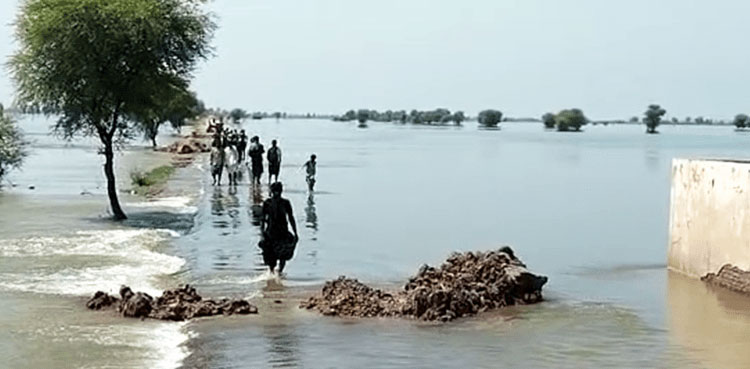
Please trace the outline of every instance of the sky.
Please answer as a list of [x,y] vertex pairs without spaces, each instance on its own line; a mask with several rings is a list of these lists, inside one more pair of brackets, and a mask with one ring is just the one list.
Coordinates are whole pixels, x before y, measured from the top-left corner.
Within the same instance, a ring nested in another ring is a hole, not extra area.
[[[727,120],[740,112],[750,113],[750,49],[748,45],[750,1],[742,0],[401,0],[214,0],[209,6],[219,26],[214,39],[215,56],[199,65],[192,87],[208,106],[229,109],[239,107],[252,111],[342,113],[349,109],[430,109],[440,107],[472,113],[492,107],[514,117],[539,117],[545,112],[580,107],[590,119],[620,119],[642,114],[648,104],[659,103],[673,116],[701,116]],[[15,50],[12,23],[19,1],[0,0],[0,58],[6,59]],[[0,102],[8,104],[15,95],[6,68],[0,74]]]

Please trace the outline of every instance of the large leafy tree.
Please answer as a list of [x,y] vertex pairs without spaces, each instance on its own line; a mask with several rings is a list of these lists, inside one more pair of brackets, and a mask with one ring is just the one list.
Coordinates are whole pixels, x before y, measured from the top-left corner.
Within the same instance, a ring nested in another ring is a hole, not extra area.
[[11,116],[5,113],[2,103],[0,105],[0,179],[11,169],[17,168],[21,165],[26,154],[26,148],[27,144]]
[[580,109],[574,108],[560,111],[555,117],[555,121],[557,126],[557,130],[562,132],[569,131],[580,131],[582,126],[587,124],[588,120]]
[[666,114],[666,110],[656,104],[651,104],[648,108],[644,115],[643,121],[647,127],[647,133],[652,134],[657,133],[656,128],[659,126],[663,116]]
[[734,121],[734,125],[739,129],[743,129],[747,127],[750,122],[750,117],[747,116],[749,115],[743,114],[739,114],[735,116]]
[[173,128],[179,132],[189,119],[193,119],[204,112],[204,108],[201,102],[197,98],[195,94],[180,86],[165,86],[160,98],[161,103],[149,109],[140,112],[129,118],[138,123],[138,127],[144,133],[144,138],[150,140],[154,148],[158,147],[156,140],[160,128],[164,123],[169,122]]
[[503,115],[501,111],[490,109],[484,110],[480,112],[478,116],[478,120],[479,124],[485,127],[497,127],[501,121]]
[[203,11],[200,0],[26,0],[22,5],[15,24],[19,49],[11,58],[9,65],[17,89],[18,101],[24,107],[39,108],[46,113],[60,115],[54,130],[68,138],[81,135],[98,137],[102,145],[101,153],[105,156],[104,170],[111,208],[115,219],[126,219],[118,200],[114,169],[114,149],[131,137],[135,122],[132,117],[142,116],[157,109],[165,86],[187,86],[196,62],[210,54],[209,42],[215,26],[209,15]]
[[555,115],[551,113],[547,113],[542,116],[542,121],[546,129],[552,129],[554,128],[556,123],[555,120]]

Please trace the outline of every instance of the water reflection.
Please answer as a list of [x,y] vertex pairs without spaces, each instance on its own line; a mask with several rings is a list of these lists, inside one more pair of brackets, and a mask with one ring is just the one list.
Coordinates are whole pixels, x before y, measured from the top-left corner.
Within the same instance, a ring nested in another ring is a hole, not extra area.
[[667,291],[670,338],[677,344],[685,348],[691,358],[700,362],[702,367],[743,368],[750,368],[750,350],[745,349],[750,345],[750,313],[747,309],[750,299],[730,291],[713,288],[698,280],[691,279],[671,271],[668,276],[668,286]]
[[262,217],[262,205],[264,200],[261,188],[261,186],[252,185],[251,188],[251,204],[249,208],[249,213],[251,217],[251,223],[255,226],[260,226]]
[[228,190],[228,194],[226,198],[226,206],[228,207],[227,214],[230,218],[231,224],[232,229],[236,230],[240,227],[241,223],[240,216],[240,206],[239,199],[237,195],[237,186],[230,186]]
[[306,222],[306,227],[312,229],[314,233],[318,231],[318,219],[316,211],[316,206],[315,202],[314,193],[311,192],[308,196],[307,200],[307,204],[305,208]]
[[264,336],[267,341],[267,351],[269,359],[268,362],[272,367],[297,367],[300,365],[299,360],[299,353],[300,339],[299,335],[295,332],[295,328],[289,325],[283,324],[277,325],[263,325]]
[[[240,212],[239,208],[240,204],[237,194],[237,188],[234,186],[229,186],[225,195],[224,188],[218,186],[213,188],[211,203],[211,214],[215,216],[212,222],[214,228],[225,229],[231,228],[231,232],[228,230],[222,233],[222,235],[227,235],[231,233],[237,233],[241,225]],[[224,216],[229,217],[226,220]]]

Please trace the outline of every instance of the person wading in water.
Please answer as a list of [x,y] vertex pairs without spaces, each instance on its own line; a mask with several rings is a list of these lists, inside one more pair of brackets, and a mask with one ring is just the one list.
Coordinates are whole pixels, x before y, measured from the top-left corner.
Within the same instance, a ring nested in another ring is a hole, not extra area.
[[275,182],[278,182],[278,178],[280,170],[281,160],[281,151],[277,144],[277,140],[272,140],[271,147],[268,151],[267,156],[268,163],[269,167],[269,178],[268,176],[269,186],[272,182],[272,177],[275,176]]
[[308,185],[308,188],[310,192],[314,191],[314,188],[316,180],[315,178],[316,174],[316,155],[312,154],[307,162],[303,166],[306,170],[306,181]]
[[[262,209],[261,224],[261,239],[258,245],[262,250],[264,263],[268,266],[271,273],[273,273],[278,261],[279,268],[278,271],[279,275],[283,272],[286,262],[293,257],[298,239],[296,223],[291,204],[287,199],[281,197],[283,187],[280,182],[275,182],[270,186],[271,192],[271,198],[264,201]],[[294,234],[289,232],[289,225],[291,225]]]
[[258,136],[252,136],[250,147],[248,151],[248,155],[251,160],[251,183],[256,184],[260,184],[260,179],[262,175],[263,171],[263,154],[265,151],[262,144],[260,144]]

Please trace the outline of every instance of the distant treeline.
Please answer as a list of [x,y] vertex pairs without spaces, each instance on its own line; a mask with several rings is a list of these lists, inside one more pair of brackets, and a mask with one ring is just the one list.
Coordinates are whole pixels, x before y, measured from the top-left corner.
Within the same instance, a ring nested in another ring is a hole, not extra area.
[[412,110],[409,112],[402,110],[393,111],[389,110],[382,112],[367,109],[351,110],[342,115],[333,117],[333,121],[357,121],[364,125],[367,121],[384,122],[392,122],[418,124],[440,124],[445,125],[450,124],[459,125],[467,119],[465,115],[461,110],[454,113],[447,109],[440,108],[426,111]]

